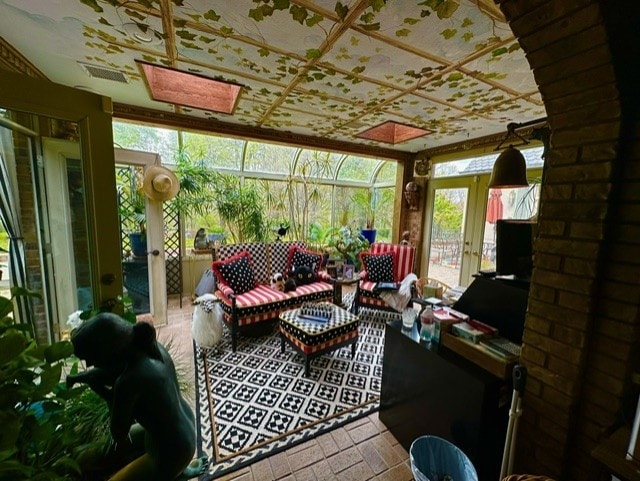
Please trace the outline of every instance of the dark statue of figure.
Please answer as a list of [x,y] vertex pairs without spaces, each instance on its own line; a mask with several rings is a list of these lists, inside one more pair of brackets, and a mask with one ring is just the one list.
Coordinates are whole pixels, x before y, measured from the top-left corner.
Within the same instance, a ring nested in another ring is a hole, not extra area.
[[204,473],[208,465],[207,457],[192,461],[196,447],[195,419],[192,410],[180,392],[174,364],[164,347],[156,341],[155,327],[143,322],[132,324],[112,313],[101,313],[87,321],[71,335],[75,355],[94,368],[67,377],[67,384],[70,388],[76,383],[85,383],[106,401],[110,410],[110,429],[114,444],[112,451],[126,453],[127,465],[114,467],[119,470],[109,479],[114,481],[129,480],[141,481],[146,480],[182,480],[198,476]]

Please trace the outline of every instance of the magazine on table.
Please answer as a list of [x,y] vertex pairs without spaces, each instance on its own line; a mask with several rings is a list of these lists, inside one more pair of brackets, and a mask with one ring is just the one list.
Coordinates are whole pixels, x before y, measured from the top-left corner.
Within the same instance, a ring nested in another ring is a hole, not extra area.
[[377,290],[382,290],[397,291],[402,283],[396,282],[377,282],[375,288]]

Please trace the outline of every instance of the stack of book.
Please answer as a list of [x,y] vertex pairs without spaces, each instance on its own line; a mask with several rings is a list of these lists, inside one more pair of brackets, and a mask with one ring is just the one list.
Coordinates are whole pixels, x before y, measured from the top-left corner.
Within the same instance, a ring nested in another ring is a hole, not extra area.
[[468,318],[467,320],[457,323],[452,325],[452,332],[456,335],[477,344],[483,339],[489,338],[497,335],[499,331],[495,328],[479,321]]
[[296,316],[301,319],[318,322],[328,322],[332,318],[333,312],[333,308],[331,304],[325,303],[306,303],[301,306]]
[[480,340],[480,345],[495,355],[507,361],[514,361],[519,359],[521,351],[521,346],[505,338],[495,336]]

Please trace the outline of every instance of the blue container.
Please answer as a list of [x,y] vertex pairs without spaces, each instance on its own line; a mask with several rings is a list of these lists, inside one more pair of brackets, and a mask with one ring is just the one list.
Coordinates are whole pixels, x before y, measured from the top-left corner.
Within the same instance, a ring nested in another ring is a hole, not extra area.
[[456,446],[448,441],[436,436],[425,435],[414,440],[410,448],[410,453],[411,470],[416,481],[445,481],[447,475],[453,481],[479,481],[475,468],[467,456]]

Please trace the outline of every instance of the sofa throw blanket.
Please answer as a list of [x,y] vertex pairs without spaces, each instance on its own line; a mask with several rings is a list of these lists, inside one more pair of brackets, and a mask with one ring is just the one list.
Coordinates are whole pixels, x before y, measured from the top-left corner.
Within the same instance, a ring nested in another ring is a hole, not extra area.
[[416,274],[410,272],[402,281],[398,290],[396,291],[381,291],[379,294],[380,298],[388,305],[396,311],[401,312],[407,307],[411,299],[411,286],[417,279]]

